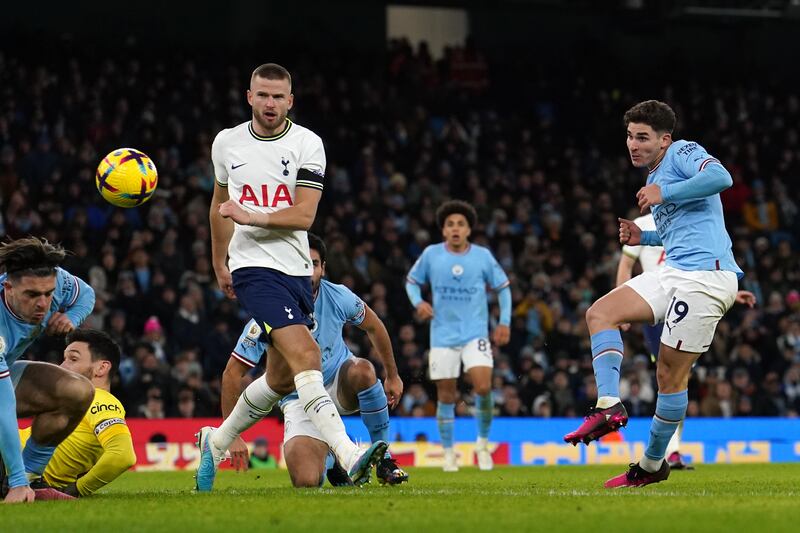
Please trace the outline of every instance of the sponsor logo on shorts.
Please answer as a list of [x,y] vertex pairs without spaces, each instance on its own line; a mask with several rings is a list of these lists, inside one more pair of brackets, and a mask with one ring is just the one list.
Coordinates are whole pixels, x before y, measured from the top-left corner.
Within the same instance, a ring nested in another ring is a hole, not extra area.
[[94,434],[97,436],[109,427],[119,424],[126,425],[125,420],[121,418],[111,418],[100,422],[95,426],[94,430]]

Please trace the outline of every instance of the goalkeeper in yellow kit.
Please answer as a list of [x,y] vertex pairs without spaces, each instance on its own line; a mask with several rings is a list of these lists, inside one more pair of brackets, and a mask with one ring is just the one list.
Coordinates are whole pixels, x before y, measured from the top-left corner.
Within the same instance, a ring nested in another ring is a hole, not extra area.
[[[68,336],[62,367],[89,378],[95,387],[95,396],[89,409],[76,429],[59,445],[44,472],[43,483],[76,497],[90,495],[112,481],[135,464],[136,460],[131,435],[125,421],[125,411],[119,400],[109,392],[111,378],[118,368],[120,359],[120,348],[105,332],[87,329],[75,329]],[[24,444],[30,434],[30,427],[19,431]]]

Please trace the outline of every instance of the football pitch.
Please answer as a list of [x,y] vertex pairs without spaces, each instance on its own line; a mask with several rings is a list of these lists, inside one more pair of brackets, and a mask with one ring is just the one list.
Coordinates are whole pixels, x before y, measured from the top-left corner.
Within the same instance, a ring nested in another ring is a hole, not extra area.
[[343,531],[482,531],[501,533],[516,531],[800,531],[800,464],[762,464],[758,465],[700,465],[695,472],[672,472],[669,481],[639,489],[603,490],[602,482],[623,469],[619,466],[502,467],[485,473],[469,467],[451,475],[432,468],[410,469],[411,483],[398,487],[381,487],[375,481],[363,488],[291,489],[286,471],[220,472],[213,494],[193,494],[192,472],[127,473],[95,497],[75,501],[41,502],[30,505],[3,506],[0,512],[3,532],[68,531],[144,531],[148,532],[253,531],[322,532]]

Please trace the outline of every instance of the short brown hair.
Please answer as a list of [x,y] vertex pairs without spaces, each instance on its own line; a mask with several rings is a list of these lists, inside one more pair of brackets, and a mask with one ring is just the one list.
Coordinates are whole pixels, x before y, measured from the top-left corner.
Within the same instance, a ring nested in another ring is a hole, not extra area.
[[0,265],[10,277],[18,278],[25,275],[40,277],[47,277],[55,274],[55,269],[59,266],[66,256],[66,251],[59,246],[51,244],[47,240],[34,237],[27,237],[4,243],[0,247]]
[[275,63],[267,63],[259,66],[254,70],[251,76],[251,80],[256,77],[258,77],[270,80],[288,80],[290,88],[292,83],[291,75],[287,69],[282,66]]
[[676,115],[670,106],[663,102],[655,100],[648,100],[639,103],[630,108],[624,115],[624,124],[626,128],[631,123],[638,123],[650,125],[655,131],[672,133],[676,125]]
[[121,354],[120,346],[113,340],[111,336],[102,331],[88,328],[73,329],[66,337],[66,344],[68,345],[74,342],[84,342],[88,345],[91,356],[93,362],[105,360],[111,364],[111,370],[108,377],[112,377],[118,370],[120,364]]
[[464,201],[458,200],[450,200],[441,205],[437,210],[436,215],[437,224],[438,224],[440,228],[444,228],[445,221],[451,214],[460,214],[465,217],[471,229],[473,229],[477,222],[477,215],[476,211],[472,205]]

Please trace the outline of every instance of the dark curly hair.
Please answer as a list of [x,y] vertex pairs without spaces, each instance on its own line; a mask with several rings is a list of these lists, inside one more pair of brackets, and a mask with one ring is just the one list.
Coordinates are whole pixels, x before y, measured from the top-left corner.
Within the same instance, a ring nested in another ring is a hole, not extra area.
[[669,105],[663,102],[655,100],[648,100],[639,103],[630,108],[624,115],[624,124],[626,128],[631,123],[637,123],[649,125],[657,132],[667,132],[671,134],[674,131],[677,121],[675,113]]
[[55,270],[65,259],[67,252],[59,246],[51,244],[45,239],[34,237],[28,237],[4,243],[0,246],[0,267],[11,277],[18,278],[25,275],[40,277],[55,275]]
[[458,200],[450,200],[441,205],[437,210],[436,215],[437,224],[441,228],[443,228],[447,217],[453,214],[460,214],[465,217],[469,225],[470,229],[474,228],[477,222],[477,215],[476,211],[472,205],[464,201]]

